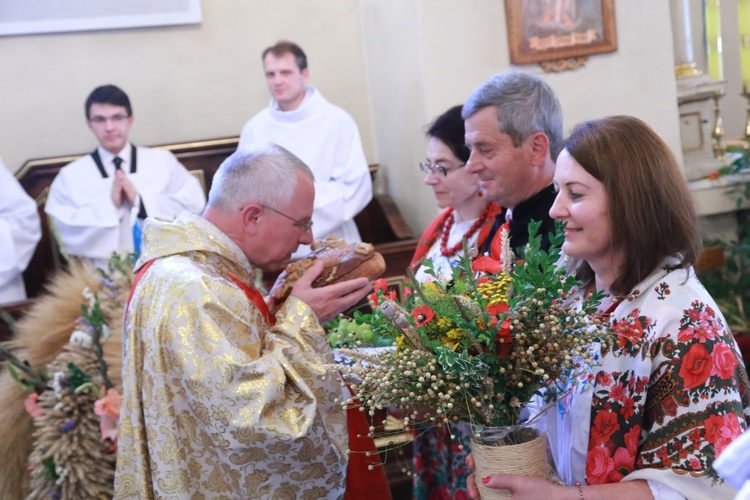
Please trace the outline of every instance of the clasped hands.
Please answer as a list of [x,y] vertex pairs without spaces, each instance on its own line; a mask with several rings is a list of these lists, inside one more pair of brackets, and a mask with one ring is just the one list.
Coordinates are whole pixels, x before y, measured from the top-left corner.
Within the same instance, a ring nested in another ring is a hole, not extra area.
[[137,194],[136,188],[121,170],[116,170],[111,192],[111,198],[115,207],[119,209],[122,205],[123,201],[127,201],[131,206],[135,205]]

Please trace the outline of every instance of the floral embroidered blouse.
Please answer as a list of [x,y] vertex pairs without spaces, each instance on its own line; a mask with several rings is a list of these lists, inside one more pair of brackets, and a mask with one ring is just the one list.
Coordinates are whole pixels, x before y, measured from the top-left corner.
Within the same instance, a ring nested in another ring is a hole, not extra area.
[[592,485],[640,479],[648,481],[655,498],[732,498],[735,491],[727,484],[715,483],[710,465],[729,443],[746,429],[750,411],[750,385],[739,350],[716,304],[696,277],[692,268],[668,271],[661,267],[639,284],[612,314],[611,325],[616,335],[610,348],[601,349],[601,364],[593,368],[585,382],[546,416],[555,462],[562,480],[569,485],[579,481]]

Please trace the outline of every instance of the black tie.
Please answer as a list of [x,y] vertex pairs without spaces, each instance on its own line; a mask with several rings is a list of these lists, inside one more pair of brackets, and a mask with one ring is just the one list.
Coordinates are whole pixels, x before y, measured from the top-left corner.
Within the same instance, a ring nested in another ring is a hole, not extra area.
[[123,161],[120,157],[116,157],[113,159],[113,163],[116,171],[122,170],[121,169],[121,165]]

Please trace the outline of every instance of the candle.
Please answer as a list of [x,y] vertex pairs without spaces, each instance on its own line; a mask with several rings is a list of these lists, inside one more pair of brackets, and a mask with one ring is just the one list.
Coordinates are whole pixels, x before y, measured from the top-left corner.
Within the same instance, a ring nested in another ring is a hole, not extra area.
[[708,71],[715,80],[723,80],[722,47],[720,9],[720,0],[705,0],[705,21],[707,52],[707,61]]
[[750,87],[750,0],[738,0],[738,13],[739,31],[741,46],[741,70],[743,85]]
[[692,37],[690,19],[690,11],[689,0],[673,0],[670,2],[671,16],[673,23],[673,40],[675,64],[677,66],[689,64],[694,62],[693,57]]

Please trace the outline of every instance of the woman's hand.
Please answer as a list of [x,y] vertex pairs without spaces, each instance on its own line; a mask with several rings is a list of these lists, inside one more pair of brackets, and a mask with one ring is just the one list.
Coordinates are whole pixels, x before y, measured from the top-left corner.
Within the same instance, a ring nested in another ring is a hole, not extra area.
[[[494,474],[478,479],[484,487],[495,489],[506,489],[511,491],[513,499],[526,499],[535,500],[540,498],[571,499],[580,499],[579,490],[575,487],[568,487],[552,484],[544,479],[527,476],[503,474]],[[474,472],[467,477],[467,485],[470,497],[475,500],[480,498],[479,490]],[[470,453],[466,459],[466,465],[474,471],[475,465],[473,457]]]
[[[534,500],[542,498],[568,499],[575,499],[579,498],[579,493],[577,488],[558,485],[553,484],[544,479],[529,476],[502,474],[494,474],[480,479],[482,486],[494,489],[506,489],[512,491],[512,498],[521,500],[525,499]],[[466,480],[471,498],[475,499],[479,498],[479,490],[477,485],[474,480],[474,473]]]

